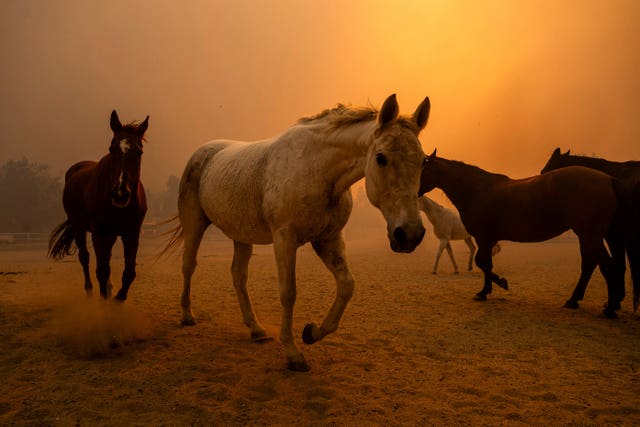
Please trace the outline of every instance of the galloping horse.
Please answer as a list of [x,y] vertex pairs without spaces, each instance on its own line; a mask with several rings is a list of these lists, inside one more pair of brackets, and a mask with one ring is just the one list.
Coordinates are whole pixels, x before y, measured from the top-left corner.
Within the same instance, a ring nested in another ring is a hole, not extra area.
[[[563,167],[576,165],[596,169],[620,180],[626,188],[631,199],[626,207],[628,211],[626,217],[618,217],[627,222],[616,225],[625,231],[627,237],[626,250],[631,269],[634,293],[633,307],[636,311],[640,300],[640,225],[638,219],[640,200],[640,161],[615,162],[594,157],[571,155],[569,150],[562,154],[560,148],[556,148],[540,173],[545,173]],[[626,268],[625,257],[625,247],[621,247],[614,241],[607,241],[612,255],[613,262],[616,266],[615,271],[620,273],[623,277]],[[624,299],[624,287],[621,294]]]
[[184,239],[183,266],[184,287],[181,299],[183,325],[195,324],[190,299],[191,278],[196,266],[196,254],[205,230],[211,223],[235,242],[231,272],[244,321],[254,340],[265,340],[266,332],[256,319],[246,287],[248,266],[253,244],[273,244],[279,279],[280,298],[283,309],[280,335],[289,368],[298,372],[310,369],[292,336],[292,317],[296,294],[295,266],[297,249],[308,241],[337,281],[337,293],[335,302],[320,325],[308,323],[301,334],[305,344],[315,343],[336,330],[354,288],[354,281],[347,264],[342,230],[350,215],[352,204],[350,189],[352,184],[364,177],[368,199],[385,216],[391,249],[397,252],[412,252],[422,239],[424,231],[418,207],[417,193],[424,154],[417,136],[427,123],[430,105],[427,97],[411,117],[400,117],[395,94],[387,98],[379,112],[372,108],[355,108],[342,105],[301,120],[276,138],[250,143],[217,140],[204,145],[192,155],[181,178],[178,205],[180,223],[165,250]]
[[609,317],[615,317],[623,284],[615,280],[618,276],[611,272],[613,267],[603,241],[609,232],[617,210],[617,188],[613,178],[595,170],[577,166],[559,169],[549,173],[524,179],[513,180],[504,175],[490,173],[472,165],[437,157],[435,151],[426,157],[421,178],[420,195],[437,187],[442,189],[458,210],[465,227],[474,238],[479,247],[475,262],[484,273],[484,287],[474,298],[483,302],[492,290],[492,282],[508,290],[507,280],[492,272],[491,247],[500,240],[523,242],[539,242],[555,237],[570,229],[578,236],[582,258],[580,278],[570,299],[566,302],[565,307],[577,308],[594,269],[598,265],[608,285],[608,303],[604,313]]
[[121,301],[126,300],[129,288],[136,275],[136,258],[138,247],[140,230],[147,208],[144,189],[140,177],[141,158],[143,150],[144,134],[148,126],[148,117],[138,125],[134,123],[122,125],[114,109],[110,118],[110,126],[114,134],[108,153],[99,162],[91,161],[83,161],[75,164],[66,172],[63,196],[63,206],[68,218],[53,231],[49,240],[49,258],[61,259],[66,255],[72,254],[74,241],[78,249],[79,259],[83,269],[85,282],[84,287],[88,295],[93,289],[89,272],[89,255],[86,242],[86,233],[90,231],[97,262],[96,275],[99,283],[101,296],[108,299],[111,295],[110,262],[112,248],[118,236],[122,238],[125,266],[122,277],[122,286],[115,298]]

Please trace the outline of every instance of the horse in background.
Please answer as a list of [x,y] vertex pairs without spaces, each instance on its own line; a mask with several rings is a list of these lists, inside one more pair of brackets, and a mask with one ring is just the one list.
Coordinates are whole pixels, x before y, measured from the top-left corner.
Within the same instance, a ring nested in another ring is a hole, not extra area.
[[[640,217],[640,161],[615,162],[595,157],[572,155],[569,150],[562,154],[560,148],[556,148],[541,171],[543,173],[563,167],[572,166],[582,166],[598,170],[620,180],[625,188],[628,199],[626,207],[626,214],[618,217],[625,222],[617,226],[625,230],[627,238],[624,246],[616,245],[616,242],[607,241],[616,269],[623,277],[626,269],[625,256],[625,249],[629,260],[632,277],[634,294],[633,305],[635,312],[640,302],[640,226],[637,222]],[[622,297],[624,299],[624,287]]]
[[190,290],[199,246],[206,228],[212,224],[234,241],[232,277],[245,324],[250,329],[252,340],[267,339],[266,329],[257,321],[246,287],[249,262],[254,244],[273,244],[278,273],[282,318],[280,339],[285,351],[288,369],[307,372],[309,366],[293,339],[292,321],[296,292],[295,266],[297,249],[308,241],[337,282],[336,300],[320,324],[308,323],[301,336],[305,344],[313,344],[336,330],[354,289],[354,280],[347,263],[342,229],[350,216],[352,205],[350,186],[364,177],[367,196],[370,202],[381,211],[386,221],[391,250],[410,253],[423,239],[424,231],[419,211],[417,194],[424,154],[417,136],[427,123],[430,107],[428,97],[421,103],[412,116],[400,116],[395,94],[385,100],[380,111],[373,108],[356,108],[342,105],[301,120],[277,137],[252,143],[217,140],[204,145],[195,152],[187,164],[181,179],[178,204],[179,224],[164,251],[184,240],[183,262],[182,323],[189,326],[195,323],[191,308]]
[[136,277],[136,258],[139,242],[140,229],[147,210],[145,192],[140,178],[141,160],[143,148],[144,135],[148,127],[148,116],[141,124],[131,123],[122,125],[115,110],[111,113],[110,124],[113,134],[108,153],[99,162],[91,161],[82,161],[71,166],[66,173],[63,195],[63,206],[68,219],[55,228],[50,236],[48,256],[53,259],[58,260],[73,253],[75,243],[83,270],[85,291],[90,295],[93,288],[89,272],[89,254],[86,241],[86,233],[90,231],[97,263],[96,274],[99,284],[101,296],[105,299],[111,297],[110,264],[112,248],[118,236],[122,238],[125,266],[122,277],[122,286],[115,297],[118,301],[125,301],[131,284]]
[[[419,198],[420,208],[425,214],[433,227],[434,234],[439,240],[439,244],[433,269],[432,274],[437,274],[438,264],[443,251],[446,249],[453,265],[455,274],[459,274],[458,266],[454,258],[452,248],[450,244],[450,240],[463,240],[469,249],[468,271],[472,271],[473,259],[476,251],[476,247],[471,236],[466,230],[458,213],[439,204],[425,195]],[[492,251],[492,255],[496,255],[500,250],[500,246],[497,242]]]
[[604,237],[621,239],[620,235],[613,235],[612,224],[616,215],[618,202],[617,189],[613,178],[598,171],[578,166],[572,166],[529,178],[514,180],[504,175],[491,173],[471,165],[438,157],[435,151],[426,157],[421,177],[420,195],[437,187],[442,189],[458,210],[465,227],[474,238],[479,246],[475,261],[484,274],[484,287],[474,298],[483,302],[491,292],[493,283],[508,290],[507,280],[492,272],[491,248],[499,241],[504,240],[520,242],[540,242],[557,236],[570,229],[578,236],[581,255],[581,274],[575,289],[565,307],[578,308],[595,267],[599,266],[608,286],[608,302],[604,313],[609,317],[615,317],[624,283],[616,280],[619,276],[612,273],[613,265],[604,245]]

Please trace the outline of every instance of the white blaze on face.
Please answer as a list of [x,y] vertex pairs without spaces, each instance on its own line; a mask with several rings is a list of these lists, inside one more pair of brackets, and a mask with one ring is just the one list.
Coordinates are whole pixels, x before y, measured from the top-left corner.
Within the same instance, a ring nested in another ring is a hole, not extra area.
[[127,139],[125,138],[120,141],[120,148],[123,155],[123,167],[120,174],[118,181],[119,181],[119,185],[118,192],[120,192],[123,183],[124,165],[124,157],[129,149],[130,149],[130,146]]
[[120,141],[120,147],[123,155],[125,155],[130,148],[130,146],[127,139],[125,138]]

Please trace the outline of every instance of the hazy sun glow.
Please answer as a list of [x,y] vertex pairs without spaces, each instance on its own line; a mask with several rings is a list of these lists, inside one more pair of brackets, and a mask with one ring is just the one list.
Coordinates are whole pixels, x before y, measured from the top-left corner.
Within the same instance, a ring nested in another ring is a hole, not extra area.
[[296,0],[252,1],[123,1],[97,2],[28,0],[4,5],[0,45],[3,56],[0,108],[0,162],[25,155],[36,161],[50,164],[61,174],[75,160],[97,158],[104,153],[109,139],[108,114],[114,107],[125,121],[150,117],[149,144],[144,156],[143,177],[151,187],[162,187],[169,174],[179,175],[189,155],[202,143],[213,138],[256,139],[278,134],[298,118],[342,102],[379,105],[391,93],[397,93],[402,111],[410,114],[427,94],[433,105],[430,123],[421,138],[426,152],[437,147],[440,154],[518,177],[537,173],[554,147],[621,160],[640,158],[638,145],[640,100],[640,3],[631,0],[603,1],[386,1],[302,2]]

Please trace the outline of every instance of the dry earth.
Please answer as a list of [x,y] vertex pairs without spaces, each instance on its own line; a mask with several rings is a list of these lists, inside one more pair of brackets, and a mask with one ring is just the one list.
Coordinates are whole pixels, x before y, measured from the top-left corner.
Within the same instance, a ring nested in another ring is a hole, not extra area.
[[[84,298],[80,268],[75,258],[56,263],[45,259],[45,246],[5,245],[0,250],[0,425],[521,425],[640,425],[640,314],[632,312],[630,298],[625,300],[618,320],[607,320],[600,313],[607,294],[600,273],[595,273],[581,308],[575,311],[560,308],[573,289],[580,268],[576,241],[567,240],[529,245],[506,243],[495,260],[496,271],[510,279],[510,292],[496,288],[485,304],[471,300],[482,284],[478,270],[454,275],[449,260],[443,256],[438,276],[430,273],[437,244],[431,235],[412,255],[393,254],[385,241],[350,238],[347,249],[357,288],[337,333],[310,347],[300,344],[313,370],[305,374],[286,371],[283,351],[277,340],[261,344],[252,343],[242,321],[229,273],[232,244],[209,234],[202,248],[193,286],[193,308],[198,324],[192,327],[180,327],[179,295],[181,290],[180,258],[178,254],[156,263],[153,254],[160,241],[145,237],[136,278],[125,306]],[[308,321],[319,321],[330,306],[335,290],[333,279],[307,245],[298,252],[298,298],[294,319],[297,338]],[[249,287],[259,319],[276,338],[281,318],[275,264],[270,246],[255,247],[250,267]],[[114,249],[113,278],[119,278],[122,270],[121,248]],[[453,243],[459,265],[464,265],[466,247],[460,242]]]

